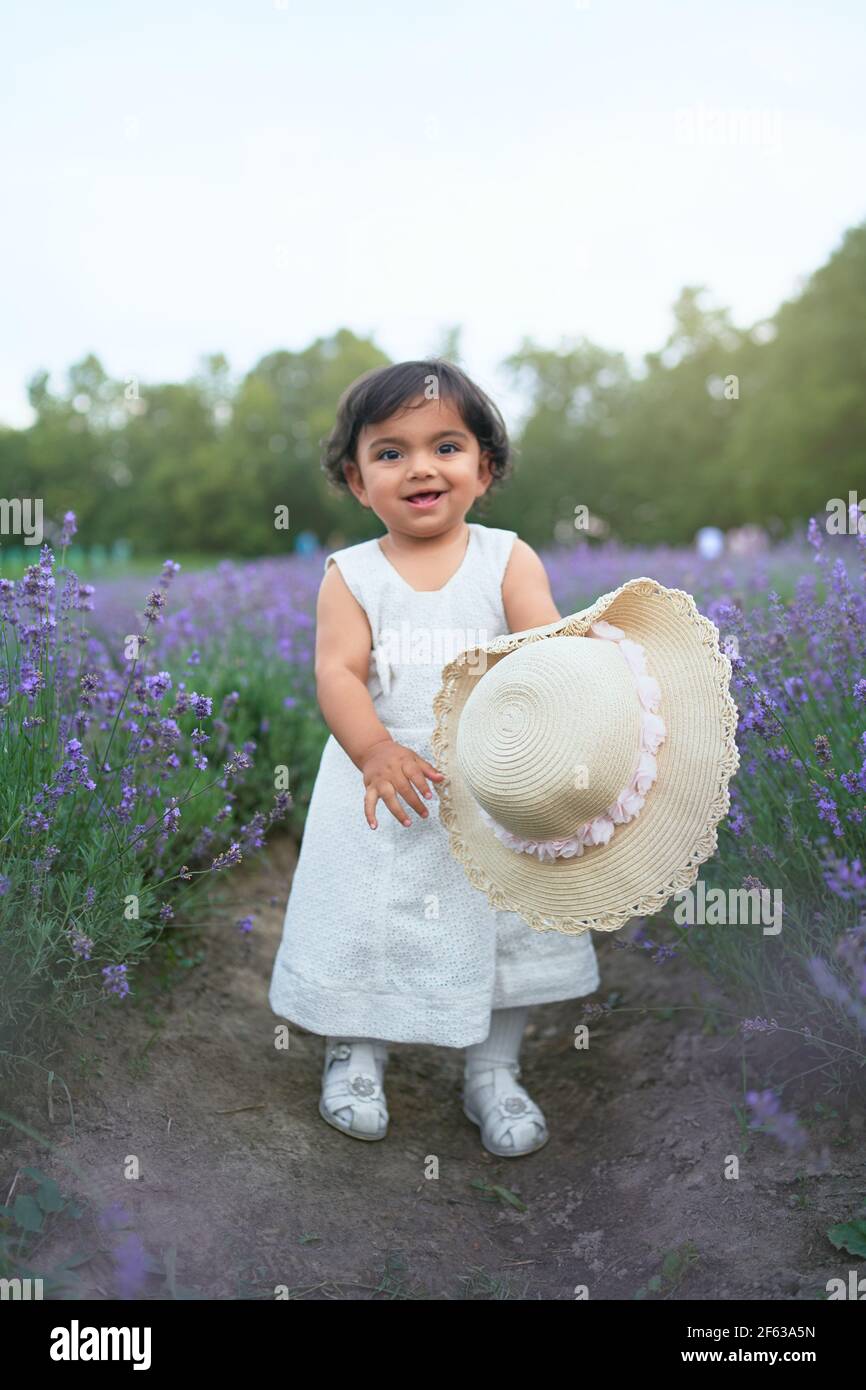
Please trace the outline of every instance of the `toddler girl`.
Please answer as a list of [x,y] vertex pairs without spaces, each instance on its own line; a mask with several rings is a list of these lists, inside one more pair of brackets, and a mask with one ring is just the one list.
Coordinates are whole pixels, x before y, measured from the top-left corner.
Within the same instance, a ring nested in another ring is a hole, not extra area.
[[510,1158],[538,1150],[549,1137],[543,1113],[519,1083],[519,1053],[529,1005],[588,995],[600,984],[591,934],[536,932],[516,913],[494,910],[452,855],[432,791],[443,778],[431,761],[432,701],[440,686],[442,667],[463,648],[560,619],[540,559],[514,532],[465,521],[474,503],[509,474],[510,448],[502,416],[487,395],[453,364],[430,359],[367,371],[343,393],[324,453],[324,471],[383,523],[385,535],[328,554],[318,598],[315,668],[319,706],[330,729],[310,803],[268,995],[274,1013],[326,1038],[319,1114],[347,1135],[371,1141],[385,1137],[389,1119],[383,1081],[391,1041],[465,1048],[463,1106],[489,1152]]

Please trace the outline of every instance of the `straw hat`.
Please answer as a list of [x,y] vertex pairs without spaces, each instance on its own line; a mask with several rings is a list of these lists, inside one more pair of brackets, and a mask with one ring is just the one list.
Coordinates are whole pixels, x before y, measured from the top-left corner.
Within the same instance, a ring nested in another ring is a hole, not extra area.
[[506,635],[463,651],[442,669],[443,683],[434,700],[433,757],[446,779],[439,784],[440,814],[452,850],[473,885],[486,893],[492,907],[518,913],[535,929],[575,933],[616,930],[633,916],[656,913],[673,894],[694,885],[701,864],[716,851],[718,823],[730,808],[728,782],[740,763],[735,738],[737,711],[729,690],[731,662],[720,649],[718,628],[699,612],[691,595],[643,577],[629,581],[585,609],[549,625]]

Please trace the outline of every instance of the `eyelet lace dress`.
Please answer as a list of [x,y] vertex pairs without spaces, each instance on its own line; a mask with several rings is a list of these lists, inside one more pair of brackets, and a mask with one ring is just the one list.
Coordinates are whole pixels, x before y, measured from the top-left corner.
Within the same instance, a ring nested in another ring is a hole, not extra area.
[[[430,814],[426,820],[407,807],[410,827],[401,826],[381,800],[376,807],[377,830],[370,829],[364,815],[364,783],[360,772],[332,734],[325,745],[311,798],[270,985],[269,1000],[273,1012],[316,1034],[464,1047],[487,1039],[491,1010],[575,998],[595,991],[600,981],[591,933],[575,936],[535,931],[517,914],[493,909],[451,854],[436,795],[421,799]],[[324,567],[336,562],[349,589],[366,612],[374,640],[367,685],[378,716],[393,738],[436,766],[430,742],[434,727],[432,701],[440,686],[442,668],[460,650],[509,632],[502,599],[502,583],[516,532],[469,523],[469,539],[462,564],[443,588],[417,592],[398,574],[375,538],[329,554]]]

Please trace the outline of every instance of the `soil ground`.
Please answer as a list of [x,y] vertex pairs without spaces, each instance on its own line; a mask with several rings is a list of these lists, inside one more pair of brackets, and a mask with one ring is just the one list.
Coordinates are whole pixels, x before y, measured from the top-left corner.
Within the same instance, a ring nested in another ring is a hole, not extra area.
[[[826,1282],[864,1264],[828,1242],[827,1227],[856,1215],[866,1200],[864,1120],[821,1092],[822,1072],[800,1084],[797,1109],[811,1131],[808,1151],[793,1156],[772,1137],[742,1128],[745,1048],[747,1089],[815,1066],[815,1054],[791,1057],[778,1038],[712,1031],[699,1007],[703,982],[680,958],[656,966],[639,949],[617,949],[612,938],[595,936],[603,984],[598,1001],[615,996],[618,1011],[591,1023],[589,1049],[573,1046],[585,999],[533,1008],[523,1049],[521,1080],[546,1114],[552,1139],[534,1155],[512,1160],[489,1156],[460,1106],[461,1051],[394,1043],[386,1078],[391,1127],[384,1142],[361,1143],[326,1125],[317,1113],[323,1040],[292,1025],[288,1051],[276,1051],[267,990],[295,855],[290,840],[274,841],[264,858],[226,878],[225,921],[208,929],[204,959],[144,1005],[107,1010],[96,1038],[77,1039],[52,1064],[68,1088],[72,1109],[55,1083],[51,1119],[45,1085],[22,1092],[3,1106],[53,1142],[50,1150],[8,1128],[0,1131],[0,1198],[29,1189],[23,1165],[36,1164],[87,1207],[77,1222],[57,1217],[33,1253],[33,1264],[48,1270],[75,1250],[93,1252],[78,1268],[80,1297],[114,1298],[112,1245],[96,1226],[97,1209],[119,1202],[156,1264],[174,1269],[181,1297],[273,1299],[278,1288],[299,1299],[574,1299],[582,1288],[590,1299],[806,1300],[825,1297]],[[163,1274],[152,1273],[141,1296],[169,1297]],[[233,922],[255,912],[255,929],[244,937]],[[141,1163],[137,1181],[124,1176],[130,1155]],[[724,1177],[731,1155],[739,1158],[739,1178]]]

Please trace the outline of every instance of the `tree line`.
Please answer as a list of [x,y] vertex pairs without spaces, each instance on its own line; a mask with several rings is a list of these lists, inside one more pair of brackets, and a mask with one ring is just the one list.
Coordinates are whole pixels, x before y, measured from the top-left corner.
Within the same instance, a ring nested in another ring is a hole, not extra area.
[[[732,323],[729,311],[707,305],[705,288],[686,285],[673,306],[673,327],[664,345],[632,367],[623,355],[577,337],[550,348],[525,338],[501,367],[526,404],[513,440],[516,448],[514,476],[482,515],[487,524],[513,528],[535,546],[566,538],[577,506],[589,508],[592,532],[631,542],[689,542],[701,525],[731,527],[754,521],[781,535],[853,488],[866,491],[866,223],[848,231],[836,251],[771,318],[744,328]],[[208,552],[246,556],[283,553],[302,530],[326,544],[351,542],[382,531],[376,518],[330,488],[319,466],[319,442],[331,428],[336,401],[344,387],[363,371],[390,361],[375,342],[343,329],[298,351],[274,350],[237,380],[223,354],[208,355],[192,379],[174,384],[110,378],[94,354],[71,366],[63,390],[51,390],[49,373],[39,370],[27,385],[35,420],[27,429],[0,428],[0,497],[42,497],[46,517],[75,510],[83,543],[109,545],[122,537],[136,553]],[[442,355],[460,362],[459,329],[449,333]],[[290,535],[274,526],[275,509],[290,507]]]

